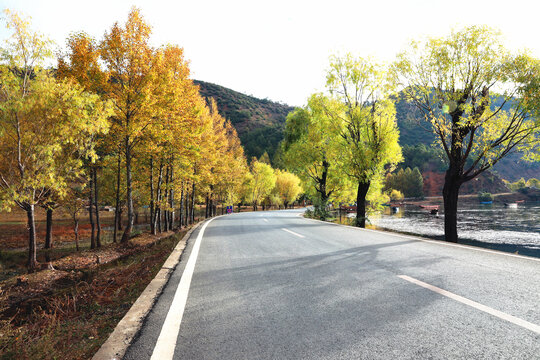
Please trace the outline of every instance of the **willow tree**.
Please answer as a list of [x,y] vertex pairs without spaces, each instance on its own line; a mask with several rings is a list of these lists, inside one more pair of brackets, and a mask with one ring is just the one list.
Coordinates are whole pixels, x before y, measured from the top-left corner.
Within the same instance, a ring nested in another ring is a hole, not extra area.
[[114,104],[116,114],[113,119],[113,130],[118,132],[122,138],[121,144],[125,158],[126,184],[126,198],[128,213],[128,222],[120,242],[128,242],[134,222],[133,188],[132,169],[133,151],[155,119],[153,114],[154,102],[153,92],[155,83],[154,76],[155,52],[149,44],[151,29],[142,17],[138,9],[133,8],[129,14],[128,19],[123,27],[116,23],[111,28],[105,35],[100,45],[100,54],[105,66],[105,73],[108,80],[104,87],[104,96]]
[[343,176],[337,171],[340,160],[339,151],[337,145],[339,136],[336,132],[331,119],[327,114],[325,110],[328,99],[321,94],[314,94],[308,99],[308,103],[305,107],[296,109],[287,116],[284,141],[281,145],[283,153],[283,160],[288,170],[300,177],[307,193],[311,195],[314,199],[316,215],[323,220],[327,217],[327,203],[332,196],[341,190],[343,186]]
[[424,42],[413,42],[409,49],[399,54],[396,64],[404,88],[403,93],[422,113],[425,120],[431,124],[432,131],[437,135],[437,143],[444,151],[448,159],[448,163],[443,190],[445,221],[445,240],[457,243],[457,212],[459,191],[462,184],[473,179],[496,164],[500,159],[514,151],[520,151],[526,157],[533,153],[538,153],[540,124],[531,114],[530,107],[538,98],[538,92],[531,91],[533,83],[538,79],[538,68],[534,66],[535,60],[523,54],[512,54],[502,45],[499,33],[486,27],[472,26],[451,34],[444,38],[431,38]]
[[357,182],[357,201],[356,226],[365,227],[366,221],[366,198],[372,182],[380,182],[385,172],[395,166],[402,158],[401,149],[398,143],[399,135],[396,122],[394,105],[389,96],[393,88],[392,74],[383,67],[361,58],[355,59],[350,54],[343,58],[334,57],[331,61],[330,69],[327,75],[327,87],[335,103],[329,105],[326,110],[329,115],[334,121],[341,138],[341,150],[344,172]]
[[2,207],[8,209],[15,205],[19,207],[27,213],[29,236],[28,270],[33,271],[36,267],[36,237],[34,215],[35,206],[46,200],[50,192],[54,192],[59,199],[63,198],[72,181],[81,175],[84,157],[96,160],[91,139],[95,134],[107,131],[107,118],[110,114],[110,108],[95,95],[87,93],[78,85],[65,81],[56,80],[42,65],[51,54],[49,49],[50,43],[40,35],[31,31],[28,22],[22,19],[16,14],[7,12],[7,26],[14,31],[4,50],[0,70],[0,199]]

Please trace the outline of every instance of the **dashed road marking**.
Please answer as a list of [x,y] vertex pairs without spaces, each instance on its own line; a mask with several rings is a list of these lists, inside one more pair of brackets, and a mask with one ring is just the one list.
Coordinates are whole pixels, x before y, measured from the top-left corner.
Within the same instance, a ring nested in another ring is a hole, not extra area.
[[430,290],[434,292],[452,299],[499,318],[534,332],[540,335],[540,326],[492,308],[485,305],[481,304],[445,290],[405,275],[397,275],[402,279],[410,282]]
[[293,231],[289,230],[285,228],[282,228],[282,230],[292,234],[296,236],[301,238],[305,238],[305,236],[297,233]]

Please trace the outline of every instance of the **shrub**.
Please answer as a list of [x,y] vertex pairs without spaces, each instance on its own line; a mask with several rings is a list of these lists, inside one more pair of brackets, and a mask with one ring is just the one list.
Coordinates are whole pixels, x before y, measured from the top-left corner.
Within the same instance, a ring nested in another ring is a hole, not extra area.
[[395,201],[403,200],[404,196],[399,190],[393,189],[392,189],[389,195],[390,199],[390,200]]
[[487,192],[481,192],[478,194],[478,198],[480,202],[485,202],[492,201],[493,199],[493,197],[491,193]]

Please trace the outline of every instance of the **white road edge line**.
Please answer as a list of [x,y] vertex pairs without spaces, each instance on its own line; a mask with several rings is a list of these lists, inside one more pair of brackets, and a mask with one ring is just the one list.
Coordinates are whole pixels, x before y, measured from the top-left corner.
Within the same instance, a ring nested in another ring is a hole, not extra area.
[[202,238],[206,228],[211,221],[218,217],[211,219],[204,224],[199,232],[185,268],[183,272],[172,302],[164,322],[159,336],[150,360],[164,360],[173,359],[174,352],[186,303],[188,296],[190,285],[198,255]]
[[522,255],[495,250],[488,249],[482,248],[476,246],[459,244],[442,241],[432,240],[424,238],[412,236],[404,235],[390,231],[360,228],[358,227],[340,224],[324,221],[316,219],[306,218],[300,213],[298,216],[305,220],[311,221],[322,222],[326,224],[348,228],[356,230],[371,232],[393,236],[418,241],[441,245],[445,246],[454,247],[495,254],[505,256],[518,258],[533,261],[540,262],[540,258],[536,258],[529,256]]
[[434,292],[452,299],[497,317],[534,332],[540,335],[540,326],[521,319],[484,305],[468,299],[453,293],[405,275],[398,275],[399,278],[410,282],[430,290]]
[[296,236],[301,238],[305,238],[305,236],[292,231],[285,228],[282,228],[282,230],[292,234]]

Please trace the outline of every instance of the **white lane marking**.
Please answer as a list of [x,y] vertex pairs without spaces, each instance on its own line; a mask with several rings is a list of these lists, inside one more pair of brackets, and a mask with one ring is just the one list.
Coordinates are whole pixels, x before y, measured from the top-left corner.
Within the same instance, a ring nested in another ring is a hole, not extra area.
[[540,335],[540,326],[529,322],[492,308],[468,299],[445,290],[405,275],[397,275],[402,279],[410,282],[457,301],[497,317],[534,332]]
[[268,220],[266,218],[262,219],[266,222],[268,222]]
[[353,226],[348,225],[340,224],[314,219],[302,217],[302,219],[311,221],[322,222],[326,224],[344,227],[353,229],[363,231],[373,232],[386,235],[388,236],[397,237],[440,245],[472,250],[500,255],[517,258],[540,262],[540,258],[535,258],[533,257],[516,254],[495,250],[480,248],[475,246],[452,243],[447,242],[443,241],[431,240],[423,238],[411,236],[403,235],[389,231],[378,230],[361,228]]
[[190,285],[198,255],[202,238],[207,225],[216,218],[212,218],[204,224],[197,236],[196,240],[179,283],[156,344],[152,354],[151,360],[165,360],[173,358],[175,347],[189,291]]
[[282,230],[292,234],[296,236],[301,238],[305,238],[306,237],[302,235],[287,229],[283,228],[282,229]]

